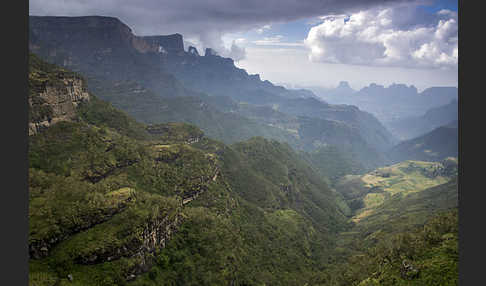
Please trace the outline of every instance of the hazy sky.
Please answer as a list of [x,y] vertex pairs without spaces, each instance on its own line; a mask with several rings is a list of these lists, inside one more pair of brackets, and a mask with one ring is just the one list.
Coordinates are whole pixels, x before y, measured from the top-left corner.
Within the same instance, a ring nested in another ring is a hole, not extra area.
[[457,1],[441,0],[300,0],[248,0],[244,1],[222,0],[201,1],[197,0],[176,1],[172,0],[105,0],[101,1],[87,0],[30,0],[29,15],[45,15],[68,16],[95,15],[115,16],[131,27],[135,35],[148,35],[182,33],[187,45],[192,44],[200,49],[211,47],[221,55],[231,57],[236,60],[236,65],[275,83],[297,86],[311,85],[328,87],[335,86],[342,80],[348,81],[352,87],[358,89],[373,82],[387,86],[393,83],[414,84],[419,90],[432,86],[457,86],[458,36]]

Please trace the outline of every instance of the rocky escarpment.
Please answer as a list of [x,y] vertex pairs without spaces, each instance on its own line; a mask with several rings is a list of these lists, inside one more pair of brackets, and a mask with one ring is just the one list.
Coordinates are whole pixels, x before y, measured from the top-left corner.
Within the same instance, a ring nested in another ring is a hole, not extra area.
[[[58,70],[53,73],[48,75],[38,66],[34,66],[29,73],[29,96],[28,100],[29,106],[29,135],[33,135],[52,125],[60,121],[69,121],[75,118],[76,114],[76,107],[82,102],[91,100],[81,77],[75,74],[67,72],[63,70]],[[34,61],[38,60],[33,55],[29,60]]]
[[29,240],[29,258],[38,259],[48,256],[51,248],[66,239],[75,234],[93,227],[99,224],[109,220],[115,215],[125,210],[135,199],[135,192],[129,189],[125,189],[118,192],[124,194],[116,202],[99,208],[85,213],[80,213],[76,218],[72,217],[75,223],[64,229],[62,229],[56,233],[52,233],[43,237],[37,237],[31,233]]
[[135,250],[131,257],[137,257],[140,263],[139,263],[129,269],[126,278],[128,280],[133,280],[136,276],[148,271],[151,269],[155,262],[154,256],[149,255],[156,253],[160,248],[164,248],[167,242],[177,230],[179,224],[183,222],[182,216],[179,214],[171,220],[164,219],[160,220],[156,220],[148,224],[143,233],[142,234],[142,239],[143,243]]
[[90,89],[102,88],[101,95],[110,93],[117,89],[116,85],[125,82],[134,82],[141,85],[145,88],[164,96],[191,95],[192,93],[186,90],[173,75],[167,73],[163,67],[167,57],[167,51],[174,49],[180,49],[182,44],[180,37],[176,36],[151,37],[147,38],[135,35],[129,27],[118,19],[111,17],[90,16],[82,17],[49,17],[29,16],[29,50],[47,61],[83,74],[90,82]]
[[[42,48],[39,43],[51,43],[49,46],[49,54],[54,56],[59,52],[65,52],[73,57],[79,52],[84,54],[89,53],[94,49],[100,52],[111,52],[113,47],[129,47],[141,53],[156,52],[158,48],[154,45],[140,37],[134,35],[129,27],[118,19],[113,17],[95,16],[73,17],[59,17],[29,16],[30,34],[29,48],[34,52],[38,51]],[[66,47],[69,49],[56,49],[56,45]]]
[[[349,106],[333,106],[317,100],[312,92],[304,90],[291,90],[262,80],[259,75],[252,75],[237,67],[232,59],[219,56],[210,48],[202,52],[191,46],[185,52],[182,36],[178,34],[162,36],[145,36],[141,37],[133,35],[127,26],[115,18],[101,19],[86,17],[68,17],[69,19],[53,17],[33,17],[30,22],[30,41],[32,50],[51,62],[68,65],[70,69],[75,69],[96,80],[90,81],[90,88],[96,86],[98,94],[141,121],[148,123],[180,121],[196,124],[204,130],[208,136],[229,143],[259,135],[286,141],[296,148],[305,150],[304,146],[315,146],[311,144],[303,144],[294,130],[280,129],[280,126],[262,124],[262,120],[248,121],[236,108],[229,112],[220,109],[222,98],[228,98],[237,103],[242,102],[274,109],[292,116],[305,116],[329,120],[338,120],[357,127],[357,130],[369,146],[378,151],[390,148],[393,142],[391,136],[377,120],[370,115]],[[135,38],[144,41],[150,48],[146,52],[132,44]],[[122,88],[126,82],[133,82],[141,88]],[[69,23],[61,28],[53,25],[56,21],[60,24]],[[262,116],[263,121],[272,120],[269,116]],[[204,97],[201,92],[212,96]],[[234,128],[238,123],[238,133]],[[70,33],[77,36],[66,35]],[[202,100],[201,104],[195,103]]]
[[147,219],[144,223],[140,225],[140,231],[122,244],[111,247],[100,249],[95,249],[89,252],[79,252],[75,259],[76,263],[83,264],[96,264],[119,259],[122,257],[131,257],[142,258],[143,263],[131,269],[130,274],[139,274],[146,271],[151,267],[151,263],[148,258],[148,254],[156,252],[165,247],[166,243],[177,230],[178,225],[183,221],[179,208],[164,216],[157,216],[154,218]]
[[[29,265],[52,267],[53,271],[38,271],[32,280],[32,285],[47,285],[63,283],[67,279],[85,285],[100,285],[96,279],[91,277],[93,268],[104,276],[114,275],[117,285],[151,269],[157,256],[178,229],[186,216],[184,206],[211,188],[211,184],[217,180],[219,173],[215,154],[190,146],[203,138],[203,132],[194,126],[181,123],[171,123],[146,126],[138,124],[86,92],[83,79],[74,73],[42,61],[32,54],[30,59],[29,82],[30,124],[46,121],[50,124],[63,121],[45,130],[29,137]],[[132,128],[137,128],[148,134],[139,137],[131,132]],[[106,273],[107,266],[116,269],[116,273]]]
[[177,34],[167,35],[150,36],[146,36],[140,37],[144,40],[154,46],[158,47],[158,52],[177,53],[184,52],[183,38],[181,34],[175,33]]
[[190,202],[197,198],[198,196],[208,190],[208,184],[212,182],[215,182],[220,174],[220,169],[216,166],[215,165],[212,171],[212,175],[205,177],[200,177],[199,179],[200,183],[199,184],[195,184],[195,186],[188,191],[184,192],[182,199],[182,205],[185,205]]

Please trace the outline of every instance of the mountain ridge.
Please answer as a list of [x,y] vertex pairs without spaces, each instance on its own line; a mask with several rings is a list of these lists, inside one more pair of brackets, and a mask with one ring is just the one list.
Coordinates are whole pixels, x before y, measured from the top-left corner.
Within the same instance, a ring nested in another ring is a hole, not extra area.
[[[302,279],[308,280],[330,253],[336,232],[346,227],[345,216],[335,202],[338,198],[322,179],[286,144],[258,137],[230,146],[208,138],[196,127],[182,123],[174,123],[146,125],[138,122],[120,110],[90,94],[89,98],[75,106],[72,117],[61,119],[29,137],[29,285],[46,285],[69,283],[76,285],[124,285],[128,283],[156,285],[170,281],[180,281],[185,284],[226,285],[232,281],[238,284],[266,283],[300,285]],[[60,86],[51,96],[60,98],[68,94],[68,85],[60,76],[73,77],[72,73],[43,62],[31,54],[30,81],[45,73],[48,86],[57,81]],[[195,250],[205,255],[193,256]],[[33,94],[44,90],[32,89]],[[189,268],[180,265],[196,265]]]
[[[102,26],[87,27],[91,18],[62,18],[62,21],[71,21],[73,28],[82,30],[74,36],[69,25],[62,27],[54,24],[58,18],[34,17],[30,24],[30,44],[32,52],[37,53],[44,59],[62,66],[72,68],[86,76],[89,90],[146,123],[158,123],[172,121],[182,121],[200,126],[207,134],[227,143],[267,134],[271,138],[291,143],[294,148],[301,148],[305,145],[296,138],[294,131],[287,130],[278,124],[268,125],[267,121],[273,118],[258,121],[245,118],[237,108],[230,111],[218,112],[218,99],[227,97],[239,104],[246,102],[255,106],[268,106],[278,111],[284,109],[292,115],[303,115],[301,111],[291,109],[291,105],[298,104],[302,110],[306,109],[319,119],[343,121],[358,128],[356,130],[368,145],[365,149],[374,149],[378,152],[393,146],[394,138],[379,121],[371,115],[349,106],[333,106],[317,100],[311,92],[303,90],[289,90],[260,79],[258,75],[249,75],[245,70],[235,67],[233,60],[229,58],[224,58],[209,52],[203,57],[181,50],[180,38],[177,34],[165,36],[136,36],[123,25],[116,29],[104,30]],[[104,39],[113,39],[121,45],[116,46]],[[109,18],[112,27],[120,21]],[[232,125],[232,128],[220,128],[222,124]],[[363,162],[375,166],[377,162]],[[137,51],[142,46],[144,52]],[[230,132],[244,135],[236,136]],[[67,36],[71,41],[65,42]],[[307,145],[312,149],[314,145]],[[76,46],[79,41],[82,45]]]

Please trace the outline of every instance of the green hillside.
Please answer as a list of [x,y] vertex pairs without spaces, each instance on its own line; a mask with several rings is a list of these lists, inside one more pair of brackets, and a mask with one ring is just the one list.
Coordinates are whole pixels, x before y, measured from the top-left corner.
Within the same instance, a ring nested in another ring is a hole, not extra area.
[[450,124],[436,128],[430,132],[415,138],[401,142],[392,148],[387,152],[387,156],[394,162],[399,162],[405,160],[437,161],[443,160],[447,157],[458,157],[458,136],[457,119],[456,123],[452,122]]
[[353,212],[348,216],[353,223],[352,227],[340,233],[328,268],[319,274],[311,281],[318,285],[458,285],[458,203],[457,162],[453,157],[441,163],[409,161],[376,170],[363,176],[346,177],[336,186],[350,206]]
[[458,225],[458,208],[453,208],[428,217],[425,224],[402,232],[382,235],[373,246],[363,247],[355,254],[349,255],[346,261],[334,264],[314,278],[315,285],[354,285],[358,286],[385,285],[458,285],[459,270]]
[[[457,285],[457,175],[458,161],[456,156],[435,148],[440,142],[445,149],[453,145],[446,128],[431,140],[403,142],[385,154],[395,140],[375,117],[352,106],[328,104],[315,98],[311,92],[303,90],[287,90],[237,68],[232,60],[213,55],[209,49],[204,57],[183,51],[182,35],[142,37],[133,35],[129,27],[113,17],[91,16],[87,17],[30,17],[31,48],[59,66],[49,64],[31,53],[29,61],[29,137],[28,141],[29,187],[29,285],[327,285]],[[171,47],[166,56],[154,49],[157,45],[168,42]],[[389,155],[395,164],[378,168],[387,162]]]
[[[76,105],[73,117],[54,122],[29,137],[29,285],[212,285],[245,284],[300,285],[321,269],[332,251],[337,232],[346,229],[345,209],[336,206],[340,198],[288,145],[261,138],[255,138],[231,146],[209,139],[197,127],[181,123],[144,125],[135,121],[129,116],[92,95]],[[58,88],[35,91],[39,97],[54,98],[64,91],[62,83]],[[58,67],[43,64],[30,67],[30,73],[52,73]],[[65,74],[61,82],[69,81],[76,74]],[[39,60],[32,56],[31,64]]]
[[395,196],[404,196],[446,183],[457,175],[457,159],[453,158],[449,158],[441,162],[406,161],[386,167],[379,168],[364,175],[347,175],[340,179],[335,185],[336,190],[344,196],[350,206],[355,212],[353,220],[358,221],[367,216],[373,213],[374,209]]

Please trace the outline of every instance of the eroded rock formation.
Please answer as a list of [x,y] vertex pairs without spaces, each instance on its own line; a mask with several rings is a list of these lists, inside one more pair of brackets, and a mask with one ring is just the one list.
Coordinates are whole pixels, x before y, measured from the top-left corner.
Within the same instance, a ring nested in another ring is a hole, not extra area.
[[37,93],[29,97],[29,105],[32,110],[45,110],[44,114],[34,117],[29,120],[29,135],[33,135],[42,130],[60,121],[68,121],[73,119],[76,115],[75,111],[77,106],[84,101],[89,101],[90,97],[83,83],[82,79],[75,77],[68,77],[66,78],[59,78],[61,84],[55,84],[51,82],[46,82]]

